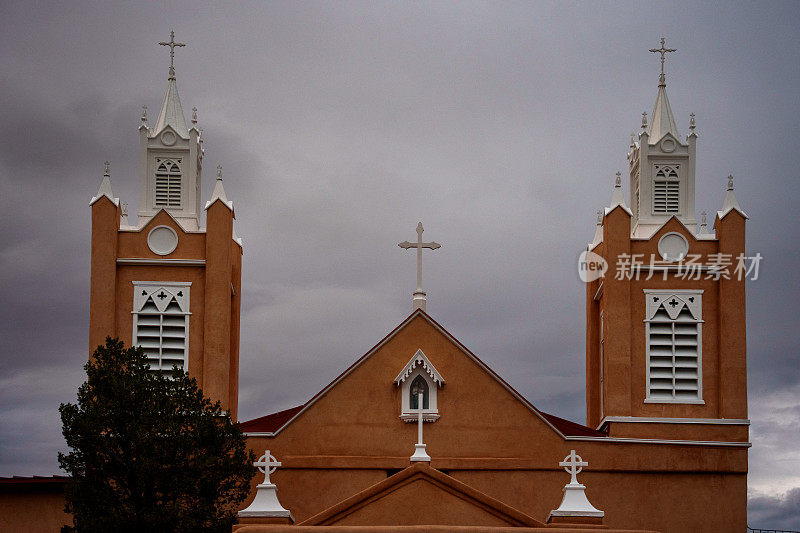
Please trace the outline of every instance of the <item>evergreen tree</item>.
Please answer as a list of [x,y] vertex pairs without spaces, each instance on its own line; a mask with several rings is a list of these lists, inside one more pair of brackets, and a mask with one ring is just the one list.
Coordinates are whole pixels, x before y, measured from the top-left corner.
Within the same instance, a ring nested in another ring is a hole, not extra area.
[[86,366],[87,381],[79,387],[77,404],[63,404],[59,407],[65,439],[71,453],[58,455],[60,466],[72,476],[66,487],[66,511],[73,514],[74,526],[68,531],[165,532],[230,531],[236,519],[237,506],[246,498],[256,469],[252,466],[254,454],[246,449],[245,437],[228,412],[223,412],[219,403],[204,397],[195,380],[175,367],[170,375],[151,371],[142,348],[125,348],[120,340],[107,338],[105,346],[99,346]]

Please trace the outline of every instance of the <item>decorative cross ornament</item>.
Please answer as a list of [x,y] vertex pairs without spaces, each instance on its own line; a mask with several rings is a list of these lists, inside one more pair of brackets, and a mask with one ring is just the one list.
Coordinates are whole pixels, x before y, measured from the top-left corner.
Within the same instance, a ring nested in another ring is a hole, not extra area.
[[259,471],[263,473],[265,477],[263,484],[271,484],[270,476],[278,467],[283,466],[281,462],[276,460],[274,456],[270,454],[269,450],[266,450],[264,455],[261,456],[253,465],[257,467]]
[[734,178],[731,173],[731,175],[728,176],[728,179],[727,190],[731,191],[734,190]]
[[571,479],[570,484],[574,485],[578,485],[577,474],[581,472],[583,467],[588,466],[588,462],[583,461],[581,457],[577,455],[574,448],[566,458],[558,465],[564,467],[567,472],[571,474]]
[[622,172],[618,171],[616,173],[615,183],[615,187],[617,188],[621,187],[621,173]]
[[411,243],[405,240],[397,245],[404,249],[417,248],[417,287],[414,293],[413,304],[413,310],[420,309],[425,310],[426,298],[426,294],[422,288],[422,249],[427,248],[433,250],[440,248],[442,246],[435,242],[422,243],[422,234],[424,230],[422,223],[420,221],[416,229],[418,238],[416,243]]
[[217,180],[222,181],[222,168],[221,164],[217,166]]
[[105,161],[104,164],[104,175],[105,177],[109,177],[110,175],[110,163],[109,161]]
[[185,43],[181,43],[175,42],[174,37],[174,31],[170,31],[170,42],[159,42],[158,45],[169,46],[170,48],[170,76],[175,76],[174,65],[174,51],[175,47],[182,47],[187,45]]
[[658,49],[651,49],[648,51],[655,53],[660,53],[661,57],[661,74],[664,75],[664,70],[665,54],[678,51],[675,49],[671,49],[665,48],[665,38],[661,37],[661,47]]

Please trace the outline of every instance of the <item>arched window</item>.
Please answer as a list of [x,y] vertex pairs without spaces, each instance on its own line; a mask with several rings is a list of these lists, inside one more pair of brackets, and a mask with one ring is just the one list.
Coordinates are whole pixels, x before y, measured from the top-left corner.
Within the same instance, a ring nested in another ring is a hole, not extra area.
[[410,403],[410,409],[414,410],[419,409],[419,394],[423,393],[423,409],[429,409],[429,387],[427,382],[422,375],[418,375],[412,382],[410,388],[410,393],[409,397]]
[[155,207],[172,207],[179,208],[181,205],[181,170],[179,165],[180,160],[165,159],[157,158],[156,161],[155,184]]
[[656,172],[654,181],[653,200],[653,213],[680,213],[680,186],[679,177],[676,168],[669,166],[655,165]]

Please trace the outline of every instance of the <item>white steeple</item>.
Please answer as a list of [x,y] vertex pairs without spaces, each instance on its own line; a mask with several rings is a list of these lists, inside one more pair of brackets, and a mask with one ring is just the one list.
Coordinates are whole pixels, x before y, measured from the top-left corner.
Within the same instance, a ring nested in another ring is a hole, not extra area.
[[203,153],[200,144],[200,131],[196,125],[196,110],[192,116],[192,125],[188,128],[177,89],[174,62],[175,47],[187,46],[183,43],[175,42],[174,32],[170,32],[170,41],[158,43],[170,47],[170,63],[167,90],[154,128],[147,128],[147,109],[143,108],[140,128],[140,172],[141,188],[138,214],[141,225],[162,209],[169,211],[187,231],[199,230],[201,179]]
[[632,215],[632,236],[648,238],[673,216],[678,218],[689,228],[697,225],[694,213],[695,193],[695,177],[696,135],[694,115],[690,118],[690,134],[682,140],[667,96],[664,69],[665,54],[677,51],[665,46],[665,39],[661,38],[661,47],[649,51],[661,54],[661,71],[659,77],[658,91],[649,124],[647,114],[642,114],[642,130],[631,145],[628,157],[630,176],[630,203]]
[[110,182],[110,164],[107,160],[104,164],[104,175],[97,193],[90,201],[89,205],[93,205],[97,201],[104,196],[111,200],[114,204],[119,205],[119,198],[114,197]]
[[729,174],[726,195],[724,199],[722,208],[718,213],[718,217],[721,219],[732,210],[736,210],[746,218],[748,218],[740,206],[734,192],[734,177]]

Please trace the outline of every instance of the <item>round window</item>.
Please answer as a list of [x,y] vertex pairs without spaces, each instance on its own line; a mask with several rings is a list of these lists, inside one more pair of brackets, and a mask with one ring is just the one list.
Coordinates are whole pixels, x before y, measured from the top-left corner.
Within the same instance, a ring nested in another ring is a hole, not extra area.
[[658,251],[664,261],[673,262],[679,261],[686,257],[689,247],[688,242],[684,236],[678,233],[673,232],[664,235],[658,242]]
[[150,231],[147,238],[147,242],[150,249],[153,253],[160,255],[167,255],[171,253],[176,249],[178,242],[178,237],[176,233],[171,227],[165,226],[157,226]]

